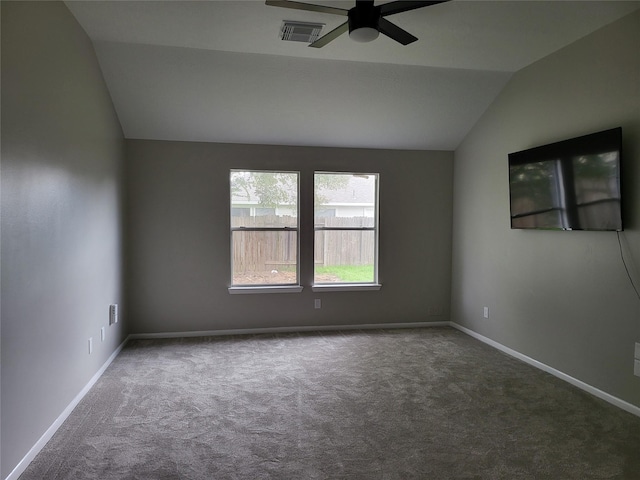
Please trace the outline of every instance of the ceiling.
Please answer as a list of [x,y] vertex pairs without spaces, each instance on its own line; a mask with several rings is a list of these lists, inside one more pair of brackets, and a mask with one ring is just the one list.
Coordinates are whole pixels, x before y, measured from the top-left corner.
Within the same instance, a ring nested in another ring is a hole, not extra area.
[[[420,39],[405,47],[382,35],[370,44],[353,43],[346,34],[320,49],[310,48],[305,43],[280,41],[278,33],[283,20],[325,23],[324,34],[345,21],[342,16],[272,7],[259,0],[226,1],[65,1],[94,44],[103,73],[126,137],[133,138],[194,141],[381,148],[454,150],[515,72],[640,7],[640,1],[467,1],[457,0],[387,17],[391,21]],[[354,2],[304,0],[349,9]]]

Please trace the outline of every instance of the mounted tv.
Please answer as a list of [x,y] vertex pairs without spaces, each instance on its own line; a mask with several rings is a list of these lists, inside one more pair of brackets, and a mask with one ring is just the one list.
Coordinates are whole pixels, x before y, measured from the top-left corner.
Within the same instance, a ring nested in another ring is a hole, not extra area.
[[623,230],[621,200],[621,148],[622,136],[621,127],[508,154],[511,222],[511,229],[589,230],[618,231]]

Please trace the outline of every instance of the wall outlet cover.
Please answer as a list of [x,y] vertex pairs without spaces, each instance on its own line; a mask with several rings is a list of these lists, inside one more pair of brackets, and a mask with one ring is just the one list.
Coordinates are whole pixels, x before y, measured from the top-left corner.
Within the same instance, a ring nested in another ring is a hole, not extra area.
[[116,304],[111,304],[109,307],[109,323],[110,325],[114,324],[118,322],[118,305]]

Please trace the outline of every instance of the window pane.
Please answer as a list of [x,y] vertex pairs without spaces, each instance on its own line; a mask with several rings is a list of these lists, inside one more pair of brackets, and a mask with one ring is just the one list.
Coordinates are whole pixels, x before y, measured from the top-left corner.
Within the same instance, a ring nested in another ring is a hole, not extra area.
[[[248,285],[287,285],[298,284],[298,172],[248,171],[233,170],[230,174],[231,200],[230,204],[231,232],[231,284],[235,286]],[[263,228],[270,230],[238,230],[244,228],[248,229]]]
[[333,226],[375,227],[376,174],[330,173],[315,173],[314,199],[315,209],[315,225],[326,226],[330,218]]
[[233,171],[230,176],[231,196],[231,227],[244,227],[297,227],[298,197],[298,174],[289,172],[234,171]]
[[297,231],[232,231],[232,285],[254,285],[297,284]]
[[[378,174],[320,172],[315,174],[314,185],[314,221],[316,230],[314,244],[314,284],[349,283],[373,283],[377,281],[376,271],[377,237],[377,188]],[[359,230],[365,228],[371,230]],[[355,230],[344,230],[351,228]]]
[[371,283],[375,281],[374,265],[375,261],[375,232],[371,230],[363,231],[341,231],[322,230],[315,232],[314,269],[314,283]]

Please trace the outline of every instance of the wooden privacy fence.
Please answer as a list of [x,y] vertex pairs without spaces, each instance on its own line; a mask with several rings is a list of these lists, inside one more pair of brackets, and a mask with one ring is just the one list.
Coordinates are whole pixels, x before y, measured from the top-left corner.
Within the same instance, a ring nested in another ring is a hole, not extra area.
[[314,262],[318,265],[328,266],[341,265],[372,265],[374,262],[375,243],[374,232],[370,231],[341,231],[337,232],[327,231],[316,231],[315,237]]
[[[234,272],[238,273],[251,272],[260,272],[283,269],[295,265],[297,255],[298,231],[234,231],[232,237],[232,248]],[[375,247],[375,233],[371,231],[330,231],[322,230],[315,233],[314,261],[316,265],[328,266],[339,265],[369,265],[374,263]],[[272,227],[293,226],[297,223],[290,217],[266,216],[256,217],[232,217],[232,227]],[[368,217],[332,217],[321,219],[324,227],[371,226],[373,219]]]

